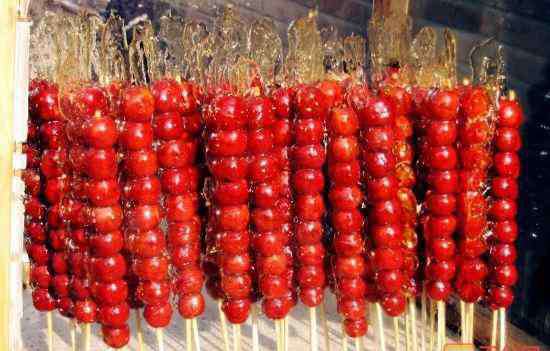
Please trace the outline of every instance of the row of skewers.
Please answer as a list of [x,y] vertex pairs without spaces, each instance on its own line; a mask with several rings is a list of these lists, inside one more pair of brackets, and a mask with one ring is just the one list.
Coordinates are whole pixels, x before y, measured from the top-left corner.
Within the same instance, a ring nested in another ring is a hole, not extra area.
[[[187,345],[199,346],[197,320],[204,310],[203,284],[212,298],[219,301],[220,316],[236,326],[257,317],[256,302],[266,317],[276,321],[278,333],[284,336],[288,314],[299,301],[310,308],[312,329],[316,329],[316,308],[323,305],[328,286],[334,292],[345,333],[356,340],[367,334],[366,308],[371,303],[389,316],[416,315],[416,299],[435,301],[438,313],[438,350],[445,345],[445,304],[454,293],[461,299],[463,342],[473,342],[473,305],[481,301],[500,314],[513,302],[513,286],[518,278],[515,246],[518,230],[515,220],[522,111],[513,94],[493,99],[483,86],[464,85],[429,89],[405,86],[392,73],[374,89],[352,79],[274,88],[267,94],[254,90],[244,94],[227,85],[203,86],[170,78],[159,79],[148,86],[117,82],[102,86],[91,84],[61,89],[51,81],[31,81],[29,135],[25,150],[27,157],[25,215],[26,248],[31,261],[30,279],[34,307],[40,311],[55,311],[88,327],[99,322],[106,345],[121,348],[130,341],[129,310],[143,311],[143,318],[156,332],[162,349],[162,329],[171,322],[174,306],[186,321]],[[414,345],[417,341],[415,324],[411,329]],[[311,349],[319,347],[315,338]]]

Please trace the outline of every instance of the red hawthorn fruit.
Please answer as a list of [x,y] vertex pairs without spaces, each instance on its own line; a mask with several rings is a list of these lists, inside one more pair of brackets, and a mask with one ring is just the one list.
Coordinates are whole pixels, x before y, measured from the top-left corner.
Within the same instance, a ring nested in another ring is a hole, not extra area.
[[129,121],[138,122],[149,122],[151,119],[155,109],[155,100],[153,95],[148,88],[141,86],[136,86],[125,89],[123,93],[121,107],[123,116]]
[[[183,318],[190,319],[194,318],[200,315],[204,312],[205,306],[205,302],[203,296],[199,293],[195,293],[193,294],[188,294],[180,296],[178,303],[178,310],[180,314]],[[236,311],[235,314],[239,314]]]
[[497,123],[499,127],[519,128],[523,120],[523,112],[518,102],[514,100],[509,100],[505,98],[501,98],[498,113],[498,118]]
[[120,348],[129,343],[130,336],[130,332],[129,328],[127,324],[123,325],[125,326],[119,327],[111,327],[104,325],[101,327],[103,337],[103,341],[109,346],[113,348]]

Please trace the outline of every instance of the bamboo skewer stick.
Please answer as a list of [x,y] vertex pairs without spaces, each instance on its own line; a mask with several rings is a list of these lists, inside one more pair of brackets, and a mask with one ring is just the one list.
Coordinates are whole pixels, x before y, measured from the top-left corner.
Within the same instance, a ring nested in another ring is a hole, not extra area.
[[310,334],[311,350],[314,351],[318,351],[318,344],[317,325],[316,307],[311,307],[309,308],[310,314]]
[[47,331],[48,349],[49,351],[53,351],[53,326],[52,313],[51,311],[46,313]]
[[229,351],[229,339],[226,321],[226,319],[222,309],[222,302],[220,301],[219,300],[218,305],[219,315],[221,327],[222,334],[224,342],[224,349],[225,351]]
[[289,335],[288,337],[289,327],[289,320],[287,317],[289,316],[285,316],[284,320],[283,318],[284,332],[284,351],[288,351],[288,341]]
[[66,320],[68,321],[70,329],[71,348],[72,351],[76,351],[76,320],[74,319],[70,319]]
[[323,301],[320,306],[320,316],[323,329],[323,333],[325,345],[325,349],[326,351],[330,351],[332,349],[330,348],[329,331],[328,324],[326,316],[325,302]]
[[190,351],[193,349],[192,324],[190,319],[185,319],[185,327],[186,347],[186,351]]
[[379,330],[379,334],[380,350],[382,351],[386,351],[385,339],[384,328],[384,322],[381,305],[379,303],[375,303],[376,312],[377,318],[377,326]]
[[258,313],[256,305],[254,305],[253,304],[251,313],[252,315],[252,350],[255,351],[259,351],[259,345],[258,324],[258,319],[257,317]]
[[398,317],[394,317],[393,320],[394,333],[395,347],[395,351],[399,351],[400,349],[400,336],[399,323],[399,319]]
[[497,340],[498,320],[498,310],[494,310],[493,312],[492,310],[492,327],[491,338],[491,342],[490,346],[496,348],[497,344]]
[[430,340],[429,351],[433,351],[434,347],[435,331],[434,332],[435,326],[435,305],[434,301],[430,301],[430,328]]
[[163,329],[161,328],[156,328],[156,334],[158,349],[160,351],[164,351],[164,344]]
[[460,315],[461,323],[460,325],[461,341],[463,344],[466,343],[467,339],[466,322],[466,306],[465,302],[461,300],[460,303]]
[[342,326],[342,349],[343,351],[347,351],[348,349],[348,341],[347,334],[345,332],[343,325]]
[[355,346],[355,350],[357,351],[361,351],[361,346],[360,337],[355,337],[354,340]]
[[418,349],[418,341],[416,317],[416,306],[415,299],[410,297],[409,301],[409,305],[411,324],[412,347],[412,351],[417,351]]
[[504,308],[499,308],[500,335],[499,336],[499,351],[503,351],[505,349],[506,345],[506,313]]
[[425,288],[423,288],[421,298],[421,321],[422,325],[421,332],[421,349],[422,351],[426,351],[426,339],[427,317],[427,299],[426,292]]
[[470,307],[469,318],[469,340],[468,338],[469,343],[473,343],[475,338],[474,339],[475,321],[474,317],[475,315],[475,305],[474,303],[470,303],[469,309]]
[[84,334],[85,332],[84,341],[84,350],[86,351],[90,351],[91,337],[91,323],[86,323],[85,325],[85,329]]
[[201,350],[200,345],[200,341],[198,327],[198,323],[197,318],[193,318],[191,322],[192,322],[193,335],[195,351],[199,351]]
[[410,322],[408,314],[405,314],[404,316],[405,328],[405,349],[406,351],[410,351],[411,349],[411,342],[410,333],[411,335],[410,326]]
[[274,323],[275,323],[276,339],[276,345],[277,351],[282,351],[281,334],[281,327],[280,320],[275,320]]
[[137,331],[138,351],[143,351],[143,338],[141,321],[140,310],[138,309],[135,310],[136,325]]
[[438,346],[437,351],[442,351],[445,343],[446,341],[446,328],[445,317],[446,319],[445,312],[445,302],[443,301],[437,301],[437,310],[438,326],[437,330],[438,338]]
[[233,324],[233,350],[236,351],[240,351],[241,349],[241,331],[240,324]]

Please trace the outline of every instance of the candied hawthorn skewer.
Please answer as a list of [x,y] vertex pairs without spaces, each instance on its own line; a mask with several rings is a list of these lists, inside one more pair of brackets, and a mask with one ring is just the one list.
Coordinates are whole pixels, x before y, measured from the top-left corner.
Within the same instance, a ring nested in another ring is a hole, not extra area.
[[[153,114],[155,110],[155,98],[148,88],[141,86],[135,86],[123,90],[121,108],[124,119],[120,141],[120,145],[124,148],[124,171],[126,179],[124,186],[125,208],[125,235],[128,249],[131,254],[133,272],[138,280],[136,297],[145,304],[143,314],[148,324],[155,328],[163,328],[169,324],[172,314],[172,308],[170,302],[171,285],[168,278],[169,261],[166,250],[166,241],[164,233],[159,226],[162,214],[160,203],[161,184],[157,174],[159,162],[162,156],[160,150],[158,156],[153,147]],[[168,152],[166,156],[168,160],[174,156],[172,162],[176,162],[175,155]]]
[[41,156],[41,148],[39,134],[39,128],[45,116],[60,116],[57,107],[57,92],[56,87],[45,81],[35,80],[30,83],[29,92],[29,127],[28,140],[23,149],[27,158],[27,167],[22,176],[26,186],[25,209],[25,246],[31,262],[30,277],[30,283],[33,288],[32,295],[33,306],[39,311],[50,312],[56,308],[56,300],[51,292],[53,272],[52,267],[52,254],[48,244],[48,235],[46,215],[46,206],[42,199]]
[[287,266],[289,277],[289,287],[292,299],[292,305],[296,305],[297,295],[296,287],[294,283],[296,275],[294,269],[294,253],[292,247],[293,235],[293,197],[291,183],[291,166],[290,157],[292,142],[291,120],[293,92],[290,88],[282,87],[273,91],[271,98],[276,118],[276,122],[272,129],[274,137],[274,151],[278,157],[280,169],[278,174],[274,175],[278,178],[280,196],[277,202],[277,206],[283,219],[281,230],[289,240],[285,243],[283,251],[287,258]]
[[518,280],[518,273],[515,264],[517,253],[515,243],[518,233],[518,228],[516,219],[518,190],[517,179],[520,173],[520,164],[518,152],[521,147],[521,137],[519,133],[519,129],[523,120],[523,110],[515,98],[515,94],[511,93],[509,97],[503,97],[499,99],[496,126],[496,134],[494,143],[496,151],[493,161],[493,171],[495,175],[491,185],[492,201],[489,212],[493,227],[489,253],[490,259],[490,279],[487,297],[490,308],[494,310],[498,309],[502,311],[510,306],[514,299],[513,287]]
[[369,199],[368,212],[369,231],[373,246],[372,254],[372,268],[374,272],[374,280],[381,305],[387,314],[393,317],[397,316],[404,312],[406,306],[405,291],[405,276],[403,272],[404,257],[403,252],[403,238],[401,218],[401,205],[397,197],[398,184],[395,174],[395,158],[393,153],[395,113],[393,104],[390,100],[382,96],[371,96],[366,106],[358,112],[361,122],[361,142],[363,146],[363,161],[366,173],[367,198]]
[[452,283],[456,270],[456,244],[453,237],[457,227],[456,204],[456,195],[458,191],[458,159],[456,146],[457,132],[457,120],[459,108],[459,94],[456,90],[450,89],[448,90],[437,90],[430,92],[425,101],[429,115],[425,128],[425,142],[423,159],[427,172],[427,185],[428,189],[424,201],[425,217],[423,221],[423,230],[427,248],[426,283],[427,294],[432,299],[439,302],[446,302],[452,291]]
[[297,276],[300,301],[312,309],[321,304],[324,298],[324,291],[326,283],[326,277],[324,267],[325,250],[322,240],[324,233],[325,202],[323,196],[325,181],[323,170],[326,159],[326,151],[323,143],[327,110],[323,94],[318,88],[311,86],[302,86],[297,88],[295,99],[296,116],[293,122],[294,136],[294,144],[291,157],[292,169],[292,183],[295,204],[294,213],[294,223],[295,227]]
[[462,301],[469,303],[474,303],[480,300],[485,294],[485,279],[488,274],[488,268],[483,258],[487,248],[485,235],[487,228],[487,217],[488,207],[484,192],[488,184],[488,171],[492,162],[491,157],[490,143],[492,138],[491,105],[489,96],[483,87],[477,87],[465,86],[461,98],[461,113],[458,130],[459,140],[459,153],[460,165],[458,187],[459,191],[456,203],[459,238],[457,268],[455,283],[455,288]]
[[[266,316],[271,319],[283,319],[294,305],[291,291],[292,271],[288,269],[291,264],[285,252],[290,239],[289,231],[283,231],[283,224],[289,221],[289,215],[285,216],[286,204],[282,209],[280,201],[285,200],[280,179],[282,163],[276,152],[274,141],[274,128],[276,124],[274,109],[270,99],[266,97],[249,97],[246,101],[249,126],[248,141],[248,151],[250,156],[249,177],[252,194],[251,219],[253,230],[253,246],[256,253],[256,258],[259,292],[263,297],[262,308]],[[236,192],[232,197],[242,196],[243,200],[247,197],[247,191],[243,182],[241,187],[230,189]]]
[[127,322],[129,315],[129,306],[127,302],[128,288],[124,279],[127,267],[125,259],[121,253],[123,243],[120,231],[123,220],[123,215],[120,200],[121,191],[118,181],[118,159],[116,147],[119,135],[114,118],[110,113],[109,94],[102,88],[91,86],[82,88],[76,95],[74,103],[81,122],[84,146],[84,168],[86,176],[87,199],[90,207],[90,242],[92,247],[90,260],[91,272],[91,292],[97,307],[97,318],[102,327],[103,341],[112,348],[120,348],[128,343],[130,334]]
[[[359,120],[357,115],[352,108],[344,106],[332,108],[328,122],[329,137],[328,152],[328,165],[330,185],[330,190],[328,196],[331,207],[331,217],[334,230],[333,247],[335,255],[332,264],[336,280],[336,290],[338,310],[344,319],[344,331],[351,337],[363,337],[367,331],[367,322],[365,317],[366,301],[365,295],[366,287],[364,279],[365,267],[365,244],[363,236],[363,217],[361,210],[364,199],[360,175]],[[354,216],[349,213],[354,213],[360,223],[356,228],[345,226],[337,219],[348,216]]]
[[59,108],[59,94],[57,86],[51,85],[45,92],[47,101],[56,107],[48,114],[41,114],[42,121],[39,132],[42,146],[41,171],[44,178],[43,196],[47,204],[48,242],[49,247],[52,251],[51,261],[53,273],[52,280],[52,290],[56,299],[57,307],[61,314],[69,317],[73,316],[73,302],[70,295],[70,279],[68,257],[68,244],[69,234],[67,228],[67,219],[64,212],[64,203],[70,180],[69,173],[68,151],[65,130],[65,120]]
[[[201,221],[198,212],[199,192],[199,170],[196,163],[198,144],[197,135],[200,131],[200,116],[198,110],[198,103],[190,83],[179,83],[170,79],[164,79],[153,83],[152,92],[155,99],[156,114],[153,122],[155,136],[158,141],[157,153],[161,169],[160,177],[168,223],[168,245],[174,270],[173,285],[174,291],[178,296],[178,311],[184,319],[193,319],[202,314],[206,305],[201,292],[204,279],[200,265],[201,249],[200,245]],[[147,295],[156,296],[166,295],[168,286],[158,285],[156,291],[147,292]]]
[[[252,278],[250,270],[250,246],[248,193],[244,196],[226,198],[223,193],[226,188],[239,188],[245,185],[248,190],[247,172],[248,168],[248,140],[246,106],[243,97],[231,95],[219,95],[213,99],[206,113],[206,155],[209,169],[212,177],[210,187],[211,196],[210,221],[210,240],[214,240],[213,245],[216,250],[216,265],[211,268],[219,267],[220,275],[219,287],[221,291],[214,285],[214,294],[223,293],[223,300],[222,309],[229,321],[234,324],[244,323],[247,319],[251,308],[252,288]],[[241,244],[235,245],[230,248],[223,244],[231,240],[230,237],[238,239]],[[213,275],[209,277],[215,285],[217,278]]]

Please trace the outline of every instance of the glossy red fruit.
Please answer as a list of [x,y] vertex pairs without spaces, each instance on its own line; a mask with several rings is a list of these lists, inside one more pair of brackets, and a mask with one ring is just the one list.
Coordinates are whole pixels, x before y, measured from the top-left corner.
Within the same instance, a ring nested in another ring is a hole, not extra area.
[[433,94],[430,98],[429,103],[429,107],[431,111],[433,118],[441,120],[450,120],[456,117],[458,113],[460,104],[460,98],[459,93],[455,90],[440,90]]
[[514,299],[514,294],[513,290],[509,287],[505,286],[499,287],[491,287],[489,290],[489,295],[488,297],[489,303],[497,308],[508,308],[512,303]]
[[96,283],[92,285],[92,294],[94,297],[95,301],[100,301],[102,305],[107,305],[111,306],[123,303],[127,299],[128,295],[128,286],[125,280],[117,280],[112,282],[106,283]]
[[342,232],[357,232],[361,230],[364,224],[364,216],[359,210],[355,209],[354,210],[344,211],[333,211],[331,214],[331,222],[333,227],[335,231]]
[[376,275],[375,279],[378,287],[382,292],[389,293],[395,293],[399,291],[403,286],[405,278],[401,271],[397,270],[385,270],[383,271],[379,271]]
[[458,172],[451,170],[446,170],[440,171],[429,172],[427,179],[428,183],[434,192],[446,194],[449,193],[455,193],[458,189]]
[[126,89],[123,93],[121,107],[123,116],[129,121],[138,122],[148,122],[151,120],[155,107],[155,100],[153,94],[146,87],[140,86],[135,86]]
[[325,255],[325,249],[321,242],[316,244],[306,245],[302,245],[298,247],[296,256],[299,262],[304,265],[319,265],[323,262]]
[[379,270],[396,270],[401,268],[403,263],[403,257],[399,249],[383,248],[374,249],[373,263],[375,267]]
[[507,286],[511,286],[515,285],[518,279],[518,272],[516,268],[513,264],[507,264],[503,265],[495,266],[492,274],[492,278],[495,283],[499,285]]
[[352,338],[361,337],[367,334],[368,327],[367,323],[364,317],[360,319],[352,320],[353,319],[348,319],[344,320],[343,325],[344,323],[344,329],[347,335]]
[[94,255],[100,257],[106,257],[114,255],[120,251],[121,251],[124,245],[124,239],[122,233],[118,230],[116,230],[111,232],[93,235],[90,239],[90,246]]
[[258,270],[264,274],[269,275],[280,275],[286,272],[289,262],[289,260],[283,252],[282,254],[274,254],[270,256],[263,257],[257,260],[256,262]]
[[491,106],[491,102],[489,97],[487,93],[484,88],[480,87],[471,87],[473,88],[466,89],[464,93],[461,98],[461,107],[465,115],[469,117],[477,117],[485,115],[489,110]]
[[285,276],[275,275],[276,276],[269,275],[265,275],[260,278],[259,283],[259,287],[261,292],[264,297],[270,299],[277,298],[281,298],[288,293],[289,281]]
[[464,145],[483,144],[490,142],[492,135],[491,127],[487,121],[467,121],[462,127],[460,133],[460,140]]
[[247,125],[246,111],[246,107],[242,98],[229,95],[225,95],[214,98],[210,108],[206,115],[205,121],[207,128],[214,130],[229,130],[243,128]]
[[492,181],[492,186],[491,188],[494,195],[499,198],[504,198],[515,199],[518,197],[519,191],[517,182],[515,179],[508,177],[494,177]]
[[364,318],[365,314],[366,302],[363,298],[355,299],[347,298],[343,298],[338,301],[337,311],[346,319],[350,319],[355,320],[359,319]]
[[394,107],[391,101],[384,97],[372,97],[369,102],[365,110],[359,111],[360,115],[361,123],[364,126],[376,126],[393,125],[394,119]]
[[[386,225],[376,225],[372,226],[370,230],[372,238],[376,246],[383,246],[391,248],[397,248],[401,246],[404,238],[403,236],[403,232],[400,225],[394,224],[388,224]],[[348,252],[347,250],[343,251],[344,252]]]
[[208,162],[208,166],[211,173],[213,177],[217,179],[222,180],[232,181],[241,180],[247,177],[248,171],[248,162],[247,158],[243,157],[229,157],[227,158],[216,158]]
[[[176,168],[170,168],[161,170],[160,182],[164,191],[170,194],[181,194],[189,191],[193,191],[198,188],[199,176],[199,170],[195,167]],[[152,180],[159,179],[153,176]]]
[[436,170],[450,170],[456,168],[458,160],[457,152],[454,147],[446,146],[436,146],[428,148],[427,152],[428,152],[426,160],[428,166]]
[[498,128],[497,131],[495,141],[495,145],[499,151],[506,152],[516,152],[520,149],[522,144],[520,135],[518,130],[514,128]]
[[301,288],[302,289],[306,288],[310,288],[323,287],[325,284],[325,275],[323,267],[320,263],[317,265],[302,265],[298,270],[297,275],[297,279]]
[[341,83],[337,81],[331,80],[325,80],[320,82],[317,86],[321,91],[325,98],[326,106],[330,108],[340,105],[343,101],[343,87]]
[[331,110],[330,117],[328,121],[328,128],[330,132],[334,135],[349,136],[355,135],[359,128],[359,120],[357,115],[353,109],[344,107],[342,108],[334,108]]
[[179,294],[200,293],[202,286],[204,282],[204,275],[200,268],[197,266],[190,265],[190,266],[183,269],[178,272],[178,277],[176,281],[175,287],[175,291]]
[[119,143],[123,148],[130,150],[138,150],[150,147],[153,141],[153,129],[150,123],[130,122],[126,122],[122,125],[122,129],[120,134]]
[[156,176],[149,176],[147,177],[142,177],[128,180],[124,186],[123,190],[125,198],[138,204],[145,205],[153,205],[157,204],[160,198],[161,190],[161,184],[159,180]]
[[89,299],[81,301],[76,301],[74,308],[74,315],[77,321],[81,323],[93,323],[96,321],[97,311],[97,307],[95,303]]
[[327,103],[326,99],[321,91],[317,88],[310,86],[304,86],[298,88],[296,92],[295,100],[296,106],[298,110],[299,118],[311,118],[320,119],[324,118],[327,110]]
[[296,241],[300,244],[308,245],[309,244],[314,244],[320,242],[321,238],[323,234],[323,228],[321,223],[317,221],[309,221],[305,222],[301,221],[295,224],[295,229]]
[[216,222],[219,227],[219,230],[226,231],[240,231],[244,230],[248,227],[250,214],[249,213],[248,205],[238,205],[236,206],[227,206],[215,209],[214,214],[216,218]]
[[497,152],[494,157],[494,165],[496,170],[499,175],[504,176],[515,178],[519,177],[520,167],[520,161],[518,156],[516,153],[506,152]]
[[91,216],[91,220],[96,230],[101,233],[108,233],[119,229],[122,223],[122,210],[120,206],[112,206],[108,207],[97,207],[92,210]]
[[294,190],[297,194],[319,194],[323,189],[325,185],[325,179],[322,171],[317,169],[300,169],[293,173],[292,178],[292,182]]
[[270,319],[277,320],[285,317],[293,306],[292,298],[290,298],[286,297],[280,298],[272,298],[274,299],[266,298],[262,299],[262,310],[265,315]]
[[205,302],[203,296],[199,293],[195,293],[193,294],[187,294],[179,296],[178,306],[178,310],[180,314],[183,318],[190,319],[194,318],[201,315],[204,311],[205,307]]
[[283,118],[288,118],[290,114],[292,94],[290,89],[286,88],[278,88],[273,92],[271,97],[274,109],[278,117]]
[[249,297],[251,292],[252,286],[252,282],[251,278],[249,274],[239,274],[229,275],[225,274],[222,275],[221,284],[222,289],[226,294],[232,298],[239,299],[243,299]]
[[498,118],[497,123],[499,127],[503,127],[518,128],[521,124],[523,120],[523,112],[518,102],[514,100],[509,100],[505,98],[501,98],[498,113]]
[[428,295],[433,299],[437,301],[446,301],[452,291],[451,283],[440,280],[436,280],[428,282],[427,289]]
[[438,261],[434,260],[430,261],[426,267],[426,275],[428,279],[433,280],[451,281],[455,275],[456,269],[456,265],[454,260],[446,260]]
[[119,254],[113,256],[105,258],[94,258],[92,261],[92,266],[91,268],[93,276],[99,281],[105,283],[113,282],[119,280],[123,278],[126,272],[126,262],[123,256]]
[[368,171],[369,176],[376,178],[383,177],[391,174],[395,167],[395,161],[393,155],[389,152],[366,152],[363,154],[365,166]]
[[453,258],[455,254],[456,250],[456,245],[452,239],[442,238],[434,238],[429,242],[430,253],[438,260],[448,260]]
[[444,146],[453,144],[457,137],[457,126],[455,121],[432,121],[428,126],[426,130],[426,141],[432,146]]
[[114,179],[107,179],[103,180],[93,180],[88,183],[87,188],[88,198],[94,206],[104,207],[107,206],[112,206],[118,203],[120,199],[120,191],[118,182]]
[[117,172],[118,168],[116,151],[113,149],[88,149],[86,156],[86,173],[92,178],[97,180],[104,179],[111,179]]
[[481,282],[475,281],[461,281],[456,283],[456,288],[457,292],[461,299],[468,303],[474,303],[479,301],[485,294],[485,288]]
[[58,103],[59,94],[57,86],[53,85],[44,85],[37,93],[33,100],[36,112],[39,117],[44,120],[55,120],[61,118],[61,114],[59,108],[59,101]]
[[384,294],[381,300],[382,307],[386,313],[390,316],[395,317],[401,315],[405,311],[406,305],[406,301],[405,297],[401,294],[397,293],[391,294]]
[[337,291],[344,296],[356,299],[361,298],[365,296],[366,288],[366,284],[362,277],[354,277],[352,278],[345,278],[339,279],[337,283],[338,287]]
[[47,266],[45,265],[39,265],[37,266],[33,266],[30,273],[30,281],[33,285],[44,289],[48,289],[52,278],[52,276]]
[[138,260],[134,263],[133,270],[141,279],[156,280],[163,280],[167,276],[168,268],[168,259],[164,256],[157,256],[155,257],[147,258],[143,258]]
[[90,120],[86,121],[83,127],[84,131],[84,138],[86,142],[90,147],[97,148],[108,148],[113,146],[116,142],[118,138],[118,134],[117,127],[113,119],[106,117],[92,117]]
[[514,245],[508,244],[499,243],[491,248],[490,254],[492,262],[493,262],[497,265],[509,265],[514,264],[517,258],[517,253],[516,249]]
[[130,330],[127,324],[119,328],[115,328],[103,325],[101,329],[102,330],[103,340],[107,345],[113,348],[121,348],[127,344],[128,344],[130,337]]
[[101,324],[112,327],[123,327],[126,323],[129,317],[129,312],[130,312],[128,304],[126,302],[112,306],[100,306],[99,311],[98,318]]
[[159,228],[155,228],[150,230],[144,231],[140,231],[134,236],[128,240],[127,245],[128,249],[135,255],[142,257],[149,257],[158,256],[162,254],[166,246],[165,237],[163,232]]
[[468,281],[480,281],[486,278],[489,272],[488,268],[486,264],[482,259],[478,258],[474,258],[472,259],[465,259],[460,262],[459,266],[459,270],[458,277]]
[[301,288],[299,295],[301,302],[305,305],[309,307],[315,307],[319,305],[323,301],[324,297],[324,287],[312,287],[310,288]]
[[153,121],[153,125],[154,133],[156,137],[162,140],[167,140],[176,139],[182,136],[184,132],[184,127],[182,117],[178,113],[174,112],[167,112],[155,116]]
[[250,311],[251,301],[248,299],[236,299],[234,300],[228,300],[223,302],[222,309],[230,323],[239,324],[244,323],[247,319]]
[[518,233],[518,227],[516,221],[499,221],[494,224],[493,233],[497,240],[503,243],[513,243],[517,239]]
[[517,213],[517,205],[515,201],[511,199],[505,198],[495,199],[490,209],[489,213],[494,219],[498,221],[509,220],[514,219]]
[[146,305],[143,313],[144,317],[148,324],[154,328],[162,328],[167,326],[170,322],[172,315],[172,305],[168,302],[160,305]]
[[151,92],[154,98],[155,107],[156,111],[161,113],[166,112],[173,111],[177,111],[181,110],[183,102],[182,92],[179,84],[175,81],[171,79],[161,79],[153,83],[151,87]]
[[364,251],[364,241],[360,233],[347,233],[338,233],[335,237],[333,243],[334,249],[336,253],[344,255],[349,256],[361,255]]
[[28,254],[33,262],[37,265],[47,265],[49,260],[49,251],[46,245],[38,243],[32,243],[28,245],[27,245],[26,249]]
[[303,118],[295,121],[294,124],[294,137],[296,145],[301,146],[307,145],[318,144],[323,140],[324,134],[324,130],[322,122],[320,120],[311,118]]

